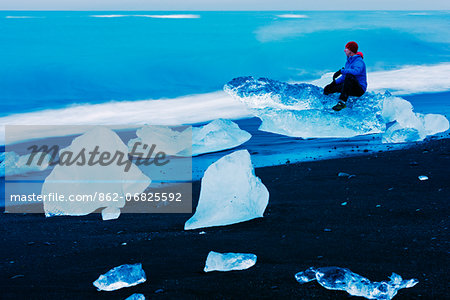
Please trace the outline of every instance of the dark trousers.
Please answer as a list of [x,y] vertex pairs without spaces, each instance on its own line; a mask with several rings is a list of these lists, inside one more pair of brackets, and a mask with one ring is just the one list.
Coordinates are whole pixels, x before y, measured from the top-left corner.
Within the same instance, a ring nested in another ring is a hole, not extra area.
[[342,93],[339,97],[340,100],[347,101],[349,96],[354,96],[361,97],[365,92],[357,80],[355,76],[351,74],[346,74],[344,81],[338,84],[334,81],[328,85],[324,89],[324,94],[327,95],[334,93]]

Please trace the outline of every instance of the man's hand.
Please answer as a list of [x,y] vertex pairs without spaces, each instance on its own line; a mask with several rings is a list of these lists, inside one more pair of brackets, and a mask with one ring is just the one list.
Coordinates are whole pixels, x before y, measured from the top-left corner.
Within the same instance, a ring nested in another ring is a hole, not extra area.
[[338,71],[334,73],[333,77],[333,81],[337,78],[342,74],[341,69],[338,70]]

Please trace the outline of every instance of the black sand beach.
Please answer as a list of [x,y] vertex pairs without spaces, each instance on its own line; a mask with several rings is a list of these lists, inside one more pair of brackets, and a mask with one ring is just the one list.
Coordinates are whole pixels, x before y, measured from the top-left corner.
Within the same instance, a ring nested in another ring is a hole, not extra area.
[[[254,170],[271,193],[264,218],[229,226],[188,231],[183,231],[184,223],[191,214],[122,214],[118,220],[102,221],[98,214],[84,217],[58,217],[46,219],[42,214],[1,214],[1,256],[0,266],[2,299],[123,299],[134,293],[142,293],[149,299],[234,299],[238,298],[255,299],[267,298],[290,299],[349,299],[346,292],[326,290],[315,282],[299,285],[293,275],[312,266],[341,266],[375,281],[387,280],[393,271],[405,279],[416,278],[420,281],[414,288],[401,290],[395,299],[448,299],[449,261],[450,139],[419,143],[406,150],[379,153],[356,157],[261,168]],[[92,283],[100,275],[118,265],[142,262],[148,281],[134,287],[111,292],[98,292]],[[256,266],[244,271],[203,273],[203,269],[207,254],[211,251],[253,253],[259,257]],[[193,188],[193,200],[197,200],[201,183],[195,182]],[[336,176],[340,171],[357,176],[350,178]],[[418,179],[419,174],[430,178],[424,182]]]

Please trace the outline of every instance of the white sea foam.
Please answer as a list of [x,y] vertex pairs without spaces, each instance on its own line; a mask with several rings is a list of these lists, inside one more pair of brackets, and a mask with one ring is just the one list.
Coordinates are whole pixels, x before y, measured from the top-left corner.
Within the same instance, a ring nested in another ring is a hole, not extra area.
[[130,15],[128,15],[92,15],[89,17],[102,18],[111,18],[126,17]]
[[414,16],[424,16],[431,15],[430,13],[424,12],[416,12],[412,13],[407,13],[407,15]]
[[152,18],[173,19],[193,19],[200,18],[200,15],[190,14],[179,14],[159,15],[142,15],[139,14],[135,15],[90,15],[90,17],[103,18],[110,18],[131,17],[139,17]]
[[[405,66],[399,69],[387,71],[382,71],[368,72],[368,90],[380,92],[381,91],[388,90],[393,94],[400,95],[404,95],[422,93],[442,92],[450,90],[450,63],[441,63],[443,64],[431,65]],[[326,73],[319,79],[309,82],[322,87],[331,82],[333,73]]]
[[27,19],[42,18],[46,18],[42,16],[5,16],[6,19]]
[[[33,124],[40,125],[118,125],[113,128],[137,128],[144,124],[155,125],[169,125],[192,124],[209,121],[220,118],[229,119],[237,119],[252,116],[245,105],[235,100],[227,94],[221,91],[196,95],[185,96],[173,99],[130,101],[113,102],[97,104],[78,105],[60,109],[51,109],[28,113],[16,114],[0,118],[0,144],[4,144],[4,125],[29,125]],[[66,132],[67,128],[53,126],[46,128],[38,127],[25,138],[8,139],[8,143],[21,140],[34,138],[72,134],[78,133],[72,127],[70,132]],[[80,127],[80,133],[84,129]]]
[[200,15],[186,14],[176,14],[172,15],[134,15],[136,16],[152,18],[158,18],[175,19],[193,19],[200,18]]
[[293,19],[301,19],[310,18],[306,15],[296,14],[283,14],[282,15],[278,15],[276,16],[280,18]]
[[324,18],[312,19],[308,19],[308,26],[305,27],[304,20],[290,18],[259,27],[254,33],[257,40],[261,42],[269,42],[282,40],[288,38],[293,38],[323,31],[355,30],[354,24],[358,24],[358,28],[363,28],[366,30],[376,30],[385,29],[390,31],[394,30],[400,33],[413,35],[415,38],[429,42],[446,43],[450,42],[450,37],[448,33],[450,29],[450,24],[447,22],[430,22],[425,18],[414,18],[414,26],[411,25],[411,16],[405,15],[397,20],[392,20],[388,22],[384,19],[367,17],[367,15],[356,16],[352,22],[348,22],[345,18],[333,20],[332,26],[330,26],[330,20]]

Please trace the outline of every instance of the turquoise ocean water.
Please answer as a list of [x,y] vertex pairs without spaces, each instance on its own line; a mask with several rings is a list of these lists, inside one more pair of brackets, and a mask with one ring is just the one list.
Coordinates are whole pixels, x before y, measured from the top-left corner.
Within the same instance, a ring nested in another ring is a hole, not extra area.
[[16,12],[1,11],[0,16],[0,116],[69,106],[74,104],[101,103],[113,101],[171,98],[220,90],[226,82],[235,77],[248,75],[266,77],[283,81],[303,81],[317,79],[321,74],[339,69],[345,62],[343,47],[348,40],[356,40],[364,54],[370,77],[370,72],[396,69],[409,65],[434,65],[450,62],[450,15],[449,11],[417,12],[155,12]]

